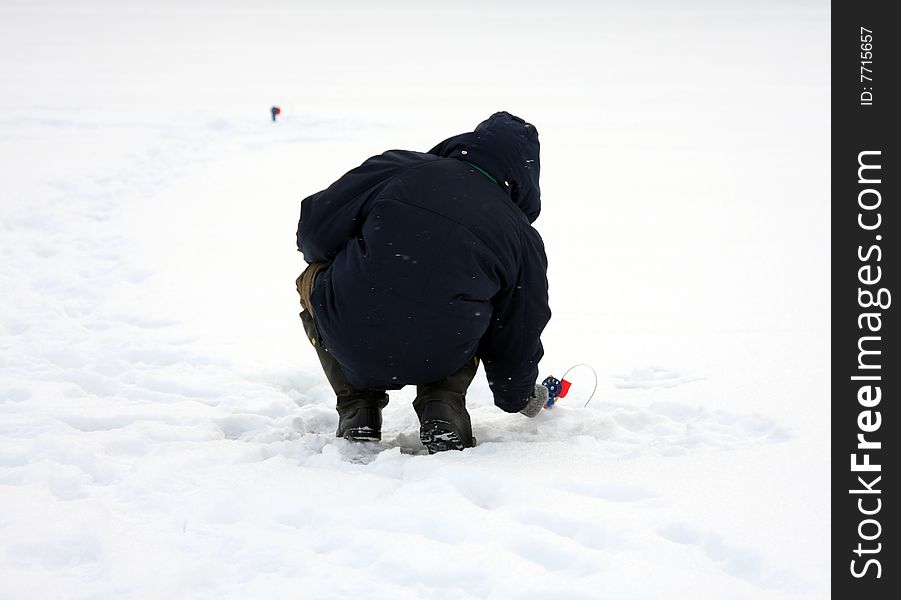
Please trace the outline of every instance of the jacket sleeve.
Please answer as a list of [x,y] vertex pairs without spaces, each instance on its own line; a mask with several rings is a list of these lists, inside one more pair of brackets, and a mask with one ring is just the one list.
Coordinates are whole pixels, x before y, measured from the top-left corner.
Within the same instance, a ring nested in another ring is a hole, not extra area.
[[324,190],[305,198],[301,204],[301,213],[297,231],[297,246],[307,262],[331,261],[348,242],[359,234],[366,206],[395,174],[411,163],[408,153],[392,150],[370,158],[356,168],[348,172]]
[[497,406],[507,412],[517,412],[524,408],[538,379],[538,364],[544,353],[540,337],[551,316],[548,300],[547,260],[542,239],[536,230],[529,227],[523,238],[523,253],[522,262],[514,285],[495,298],[491,324],[481,340],[477,353],[484,364],[489,384]]

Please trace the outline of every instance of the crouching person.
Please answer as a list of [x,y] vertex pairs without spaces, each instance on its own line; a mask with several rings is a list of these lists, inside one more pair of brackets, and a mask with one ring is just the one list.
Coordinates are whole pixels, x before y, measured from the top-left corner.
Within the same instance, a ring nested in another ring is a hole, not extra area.
[[543,351],[540,336],[549,319],[547,261],[542,240],[532,225],[540,211],[538,131],[532,125],[509,113],[497,112],[471,131],[446,139],[427,153],[390,149],[350,171],[326,189],[303,200],[296,243],[309,265],[297,280],[303,326],[336,395],[339,418],[337,436],[353,440],[379,440],[388,390],[417,385],[414,407],[420,422],[420,438],[430,453],[473,446],[471,419],[466,409],[466,393],[482,361],[496,405],[506,412],[537,416],[547,398],[547,389],[535,383]]

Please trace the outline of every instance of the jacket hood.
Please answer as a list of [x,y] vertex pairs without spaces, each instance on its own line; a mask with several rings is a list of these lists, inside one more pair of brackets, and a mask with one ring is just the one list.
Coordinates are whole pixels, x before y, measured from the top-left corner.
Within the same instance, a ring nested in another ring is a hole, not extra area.
[[444,140],[428,152],[437,156],[455,158],[471,163],[490,174],[509,197],[526,215],[530,223],[535,221],[539,215],[541,206],[539,180],[540,163],[539,154],[540,149],[537,129],[522,119],[502,110],[494,114],[477,126],[474,131],[457,135]]

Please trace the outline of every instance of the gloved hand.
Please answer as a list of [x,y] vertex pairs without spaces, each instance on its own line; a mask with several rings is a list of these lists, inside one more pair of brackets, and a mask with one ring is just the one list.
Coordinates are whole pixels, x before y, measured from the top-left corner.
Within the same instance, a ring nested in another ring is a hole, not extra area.
[[520,412],[522,414],[530,418],[535,418],[546,404],[549,398],[549,393],[547,388],[543,385],[537,384],[526,405]]

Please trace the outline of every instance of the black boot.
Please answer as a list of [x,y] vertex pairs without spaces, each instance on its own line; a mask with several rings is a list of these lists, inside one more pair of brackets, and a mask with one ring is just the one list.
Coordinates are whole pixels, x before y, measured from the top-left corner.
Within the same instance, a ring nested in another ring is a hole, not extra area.
[[388,395],[383,392],[361,392],[351,396],[342,396],[338,398],[336,407],[339,415],[339,419],[336,437],[341,437],[354,441],[380,441],[382,421],[381,410],[388,404]]
[[417,396],[414,402],[414,408],[421,423],[420,440],[430,454],[450,450],[460,450],[475,446],[475,441],[473,437],[470,417],[465,405],[465,394],[477,370],[478,363],[474,358],[457,372],[442,380],[426,385],[417,387]]
[[316,351],[325,375],[337,397],[336,409],[339,415],[339,420],[336,436],[355,441],[379,441],[381,437],[382,416],[380,411],[388,404],[388,395],[383,391],[357,390],[345,377],[338,362],[328,351],[324,344],[309,312],[305,310],[299,314],[307,336]]
[[420,433],[420,441],[428,450],[430,454],[450,450],[461,450],[474,446],[470,417],[464,406],[462,409],[438,400],[427,403],[422,411]]

